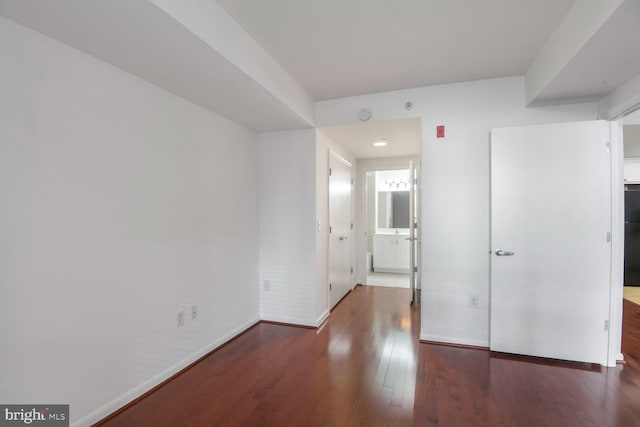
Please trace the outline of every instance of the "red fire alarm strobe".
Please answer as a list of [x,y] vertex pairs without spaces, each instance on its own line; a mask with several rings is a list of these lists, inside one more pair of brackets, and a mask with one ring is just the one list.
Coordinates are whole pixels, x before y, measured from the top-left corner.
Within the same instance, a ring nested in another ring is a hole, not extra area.
[[439,125],[436,127],[437,133],[437,138],[444,138],[445,136],[445,126],[443,125]]

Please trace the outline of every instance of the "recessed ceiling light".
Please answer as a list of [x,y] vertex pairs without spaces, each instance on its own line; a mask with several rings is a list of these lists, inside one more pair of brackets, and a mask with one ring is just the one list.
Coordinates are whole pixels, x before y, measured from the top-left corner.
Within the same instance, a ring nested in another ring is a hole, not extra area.
[[379,140],[373,143],[374,148],[375,147],[383,147],[387,145],[387,144],[386,140]]

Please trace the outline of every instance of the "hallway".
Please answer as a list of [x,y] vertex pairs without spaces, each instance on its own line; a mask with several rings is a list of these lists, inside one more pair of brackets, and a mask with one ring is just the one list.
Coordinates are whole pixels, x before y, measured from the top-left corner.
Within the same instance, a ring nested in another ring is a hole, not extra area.
[[635,363],[607,370],[599,366],[495,354],[487,351],[418,343],[419,313],[408,305],[408,289],[358,286],[336,307],[324,327],[318,330],[263,323],[257,325],[177,378],[104,424],[108,426],[239,426],[344,426],[365,425],[388,426],[422,425],[459,426],[464,425],[485,426],[625,426],[640,425],[640,374]]

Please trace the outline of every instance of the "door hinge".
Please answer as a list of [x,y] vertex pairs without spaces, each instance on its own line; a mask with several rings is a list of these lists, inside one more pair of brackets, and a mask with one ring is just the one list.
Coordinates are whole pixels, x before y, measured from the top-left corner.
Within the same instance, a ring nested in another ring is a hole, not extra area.
[[607,331],[609,330],[609,322],[610,321],[606,320],[604,322],[604,330]]
[[333,284],[329,283],[329,288],[330,292],[332,289],[332,285]]
[[353,268],[352,266],[350,270],[351,274],[353,274]]
[[351,229],[355,228],[354,227],[354,225],[352,222],[350,225]]
[[332,174],[332,170],[333,169],[329,168],[329,176],[333,175]]
[[608,233],[607,231],[606,240],[608,243],[611,242],[611,232],[609,231]]
[[418,271],[418,267],[416,266],[414,266],[413,270],[416,274]]
[[329,226],[329,231],[330,235],[332,232],[332,228],[333,227]]
[[611,146],[611,145],[610,141],[606,141],[605,146],[605,150],[606,152],[610,152]]
[[353,178],[351,178],[351,184],[353,187],[354,182]]

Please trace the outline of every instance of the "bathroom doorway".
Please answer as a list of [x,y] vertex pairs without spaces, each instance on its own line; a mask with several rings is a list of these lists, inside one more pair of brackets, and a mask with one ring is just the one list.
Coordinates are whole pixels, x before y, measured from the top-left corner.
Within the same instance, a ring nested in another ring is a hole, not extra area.
[[417,242],[415,230],[418,216],[415,192],[416,182],[412,162],[408,162],[405,169],[389,169],[369,170],[365,172],[367,257],[367,275],[366,284],[372,286],[379,286],[416,289],[415,281],[412,288],[412,267],[417,259]]

